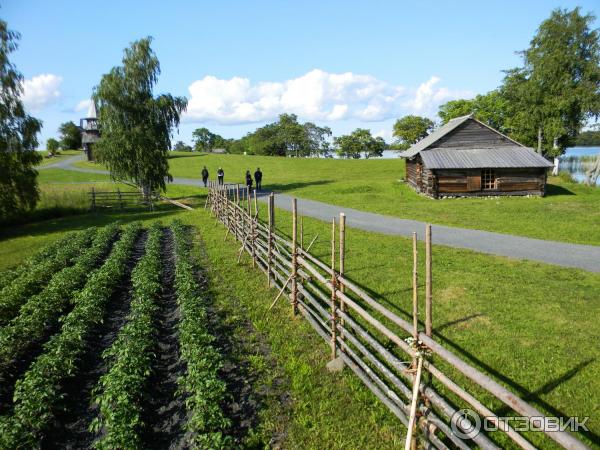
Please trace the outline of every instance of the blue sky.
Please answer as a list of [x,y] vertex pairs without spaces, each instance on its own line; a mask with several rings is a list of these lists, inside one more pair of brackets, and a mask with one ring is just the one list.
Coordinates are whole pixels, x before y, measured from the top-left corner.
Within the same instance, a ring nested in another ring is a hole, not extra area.
[[15,30],[23,34],[19,49],[11,58],[25,77],[25,102],[31,114],[44,121],[41,143],[56,135],[60,123],[86,116],[86,102],[102,75],[121,62],[123,49],[132,41],[150,35],[154,38],[153,47],[160,60],[162,72],[156,91],[189,97],[190,105],[175,140],[190,141],[193,129],[204,126],[227,137],[239,137],[285,112],[297,113],[302,121],[308,120],[331,127],[335,135],[346,133],[357,127],[367,128],[389,140],[394,119],[410,112],[435,118],[438,105],[453,98],[468,97],[498,87],[504,70],[521,63],[516,51],[526,48],[539,23],[556,7],[570,8],[581,5],[583,11],[600,14],[598,1],[420,1],[304,1],[300,2],[270,1],[188,1],[58,1],[14,0],[0,3],[0,16]]

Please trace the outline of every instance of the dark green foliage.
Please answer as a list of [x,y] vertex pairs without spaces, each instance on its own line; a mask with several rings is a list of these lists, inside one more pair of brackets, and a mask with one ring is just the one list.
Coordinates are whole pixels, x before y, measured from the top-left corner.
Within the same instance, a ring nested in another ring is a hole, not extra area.
[[334,138],[334,145],[336,146],[337,154],[341,157],[359,159],[364,152],[366,159],[375,156],[382,156],[383,152],[386,148],[385,141],[380,137],[373,137],[369,130],[358,128],[349,135],[345,135]]
[[448,102],[440,106],[438,114],[441,119],[443,124],[454,118],[472,114],[474,118],[504,133],[508,133],[508,101],[501,91],[497,90],[493,90],[483,95],[478,95],[473,99],[468,100],[464,99],[454,100]]
[[209,130],[206,127],[195,129],[192,135],[192,139],[194,143],[194,151],[201,152],[209,152],[215,149],[219,148],[223,148],[227,149],[230,144],[228,140],[217,134],[213,133]]
[[579,134],[575,142],[576,146],[600,146],[600,131],[584,131]]
[[61,383],[76,374],[80,356],[87,346],[86,338],[93,326],[99,324],[103,319],[105,306],[126,269],[127,262],[140,228],[138,222],[127,226],[124,230],[120,241],[116,243],[109,257],[101,268],[92,273],[83,289],[75,297],[73,310],[64,318],[60,332],[54,335],[44,346],[44,353],[36,359],[24,376],[16,384],[14,396],[14,414],[0,417],[0,448],[26,448],[39,447],[41,437],[44,430],[54,418],[54,408],[62,394]]
[[94,448],[107,449],[121,448],[126,449],[142,448],[140,432],[143,427],[142,413],[144,388],[151,373],[151,365],[155,355],[151,352],[154,346],[156,302],[161,290],[160,276],[161,270],[161,241],[162,231],[159,223],[155,222],[150,230],[145,253],[132,273],[133,292],[130,313],[115,342],[102,356],[109,361],[110,370],[100,378],[93,401],[99,406],[100,414],[93,422],[91,428],[95,431],[102,430],[101,438],[94,443]]
[[17,49],[17,42],[21,36],[17,33],[8,29],[6,22],[0,20],[0,175],[0,218],[4,219],[17,216],[22,212],[34,208],[39,198],[39,193],[37,183],[37,172],[34,167],[43,158],[35,150],[38,144],[37,137],[42,125],[40,121],[26,114],[21,98],[23,91],[22,85],[23,77],[14,64],[10,62],[9,55]]
[[177,141],[173,147],[173,151],[188,152],[192,152],[193,150],[191,146],[186,144],[182,141]]
[[69,121],[60,125],[58,130],[60,135],[60,148],[63,150],[74,150],[82,148],[82,142],[81,131],[77,125],[73,121]]
[[393,134],[399,141],[400,149],[406,149],[428,135],[432,130],[435,124],[429,118],[412,115],[409,115],[395,121],[393,128]]
[[190,250],[190,236],[186,229],[179,221],[175,221],[172,226],[175,238],[177,259],[175,281],[177,300],[181,310],[181,321],[179,327],[181,358],[186,362],[187,368],[186,374],[178,380],[181,390],[187,395],[186,406],[190,414],[186,428],[193,434],[193,448],[212,449],[231,448],[232,441],[222,432],[230,426],[230,422],[224,415],[220,407],[226,395],[226,383],[217,376],[223,362],[220,355],[213,343],[214,338],[208,329],[208,314],[206,302],[203,298],[196,278]]
[[47,141],[46,149],[47,149],[49,158],[50,157],[55,156],[58,154],[59,146],[59,142],[55,139],[50,137]]
[[99,119],[101,138],[94,146],[98,161],[107,166],[113,179],[132,181],[147,194],[154,191],[166,189],[166,181],[171,179],[168,169],[168,153],[171,146],[170,140],[172,128],[178,126],[181,112],[187,107],[187,99],[183,97],[173,97],[169,93],[153,97],[153,89],[160,73],[160,67],[158,59],[150,47],[151,38],[145,38],[133,43],[129,48],[125,49],[122,66],[116,67],[102,77],[100,84],[95,88],[94,97],[99,109]]

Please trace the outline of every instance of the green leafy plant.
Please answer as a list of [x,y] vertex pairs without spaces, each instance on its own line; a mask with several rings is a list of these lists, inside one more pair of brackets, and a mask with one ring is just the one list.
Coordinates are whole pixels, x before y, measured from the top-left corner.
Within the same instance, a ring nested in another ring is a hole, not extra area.
[[121,280],[126,269],[128,260],[140,229],[139,223],[134,223],[125,227],[120,240],[114,245],[110,255],[103,265],[90,276],[84,288],[77,294],[72,311],[65,316],[60,332],[53,336],[44,347],[44,353],[36,359],[22,379],[17,381],[13,398],[14,406],[12,415],[0,417],[0,448],[25,448],[38,447],[41,436],[44,430],[54,417],[54,407],[62,394],[60,386],[61,382],[76,374],[80,356],[87,346],[86,339],[91,329],[103,320],[106,304],[114,289]]
[[221,405],[226,395],[226,383],[217,376],[223,362],[221,356],[213,344],[214,338],[208,329],[208,321],[206,303],[201,294],[200,287],[196,279],[193,262],[190,251],[189,235],[185,227],[176,220],[172,226],[175,238],[177,259],[176,264],[175,286],[182,317],[179,326],[181,357],[187,365],[187,373],[178,380],[180,391],[186,395],[186,407],[190,414],[186,427],[193,435],[193,444],[199,448],[231,448],[231,438],[224,434],[224,430],[230,426],[230,422],[223,413]]
[[68,306],[70,301],[84,284],[89,273],[108,250],[118,231],[118,224],[107,226],[99,231],[94,238],[92,246],[83,252],[75,265],[64,269],[56,274],[44,290],[38,294],[30,298],[21,308],[18,315],[0,331],[0,368],[10,363],[31,343],[43,337],[44,333],[48,326],[55,323]]
[[110,370],[102,376],[96,388],[94,401],[100,407],[100,414],[91,424],[92,431],[102,431],[102,437],[93,444],[95,448],[103,449],[124,448],[130,449],[142,448],[140,433],[143,424],[142,417],[143,406],[142,401],[145,385],[151,373],[151,367],[155,356],[152,352],[156,331],[155,326],[156,302],[161,290],[160,276],[161,272],[161,242],[162,230],[157,222],[150,229],[145,254],[132,272],[133,295],[127,323],[123,327],[113,345],[102,356],[110,361]]
[[15,279],[0,292],[0,326],[6,324],[18,313],[20,308],[30,296],[34,295],[41,291],[57,272],[73,263],[80,254],[83,249],[89,246],[96,232],[94,228],[89,229],[76,233],[60,247],[56,251],[54,255],[35,264],[29,266],[28,270],[23,272],[20,276]]

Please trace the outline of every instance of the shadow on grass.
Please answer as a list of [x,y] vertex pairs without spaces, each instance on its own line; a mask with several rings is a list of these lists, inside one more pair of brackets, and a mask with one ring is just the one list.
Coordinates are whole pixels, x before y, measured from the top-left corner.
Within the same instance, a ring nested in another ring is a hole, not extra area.
[[30,223],[16,227],[7,227],[0,230],[0,242],[4,240],[26,236],[37,236],[50,233],[74,231],[94,226],[103,226],[114,222],[119,221],[125,224],[139,220],[150,220],[166,218],[174,215],[184,210],[177,207],[163,206],[154,211],[145,211],[141,210],[135,211],[130,210],[120,211],[109,211],[87,212],[75,215]]
[[304,182],[282,183],[270,184],[264,189],[259,192],[259,196],[269,195],[270,191],[277,192],[285,192],[291,190],[300,189],[305,187],[312,186],[324,185],[333,183],[333,180],[315,180],[317,181]]
[[198,153],[192,152],[188,153],[190,154],[185,154],[169,155],[168,158],[169,159],[185,158],[196,157],[202,157],[207,155],[205,154]]
[[546,186],[546,196],[570,195],[576,195],[575,193],[569,190],[562,186],[552,184],[548,183]]

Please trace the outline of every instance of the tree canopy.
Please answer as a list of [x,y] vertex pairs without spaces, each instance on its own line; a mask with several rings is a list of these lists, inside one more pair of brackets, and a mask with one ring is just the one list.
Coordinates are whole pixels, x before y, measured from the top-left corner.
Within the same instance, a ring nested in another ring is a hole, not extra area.
[[405,150],[428,135],[433,130],[434,122],[428,118],[412,115],[407,115],[396,121],[393,126],[393,136],[399,140],[397,147],[398,149]]
[[193,149],[192,148],[190,145],[186,144],[182,141],[177,141],[173,147],[173,151],[188,152],[192,152]]
[[79,149],[82,147],[82,142],[81,131],[77,125],[73,121],[69,121],[60,125],[58,130],[59,134],[60,147],[62,150]]
[[219,148],[223,148],[228,149],[229,143],[226,139],[219,135],[211,132],[208,128],[203,127],[195,130],[192,134],[192,138],[194,145],[194,151],[201,152],[208,152],[215,149]]
[[349,135],[344,135],[334,138],[334,143],[338,155],[343,158],[348,158],[359,159],[363,153],[367,159],[376,156],[382,156],[383,152],[386,148],[385,141],[380,137],[372,137],[370,130],[357,128]]
[[9,58],[10,54],[16,50],[18,46],[17,41],[21,38],[18,33],[8,29],[7,23],[0,19],[0,174],[0,217],[5,218],[13,217],[26,210],[34,208],[39,198],[39,194],[37,182],[37,172],[34,167],[43,159],[35,149],[38,144],[37,136],[42,126],[42,122],[26,114],[21,98],[23,91],[22,83],[24,78]]
[[114,179],[133,181],[146,195],[154,190],[166,190],[166,181],[171,179],[168,169],[167,155],[171,145],[171,133],[173,128],[179,125],[180,115],[187,105],[187,98],[164,94],[154,97],[153,90],[160,73],[160,62],[151,48],[151,38],[147,37],[133,43],[124,52],[123,65],[113,68],[109,73],[104,75],[94,92],[94,98],[99,110],[98,114],[101,137],[95,145],[97,159],[108,167]]
[[48,156],[54,156],[58,153],[59,147],[59,141],[53,138],[49,138],[46,145],[46,149],[48,152]]

